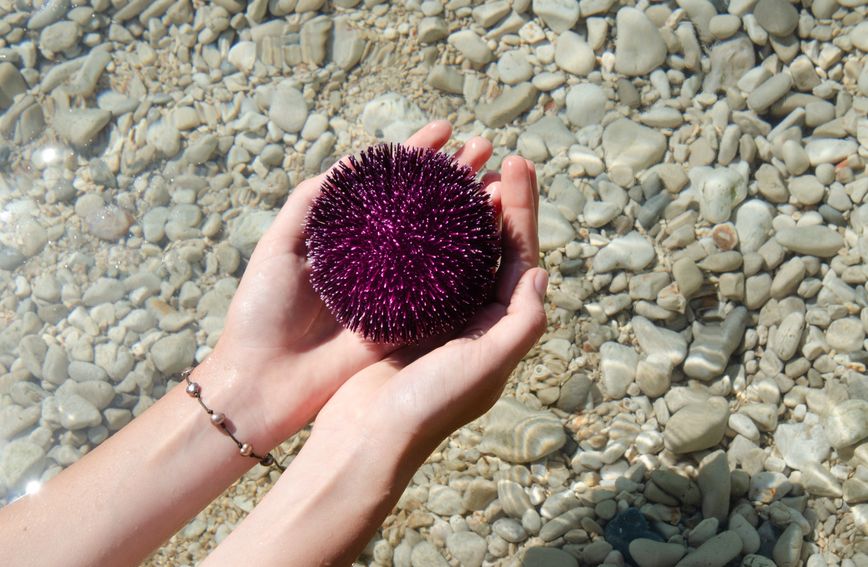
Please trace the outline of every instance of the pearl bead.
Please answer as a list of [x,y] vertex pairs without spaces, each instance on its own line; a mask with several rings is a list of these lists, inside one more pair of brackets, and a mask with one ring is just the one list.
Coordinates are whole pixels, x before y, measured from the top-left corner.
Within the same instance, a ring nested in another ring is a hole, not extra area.
[[240,448],[240,454],[243,456],[249,456],[251,455],[253,451],[251,445],[247,443],[243,443],[241,447]]
[[225,419],[225,414],[218,412],[213,412],[210,417],[211,423],[218,426],[224,423]]
[[187,385],[186,389],[186,393],[193,397],[197,397],[200,393],[201,389],[198,383],[192,382]]

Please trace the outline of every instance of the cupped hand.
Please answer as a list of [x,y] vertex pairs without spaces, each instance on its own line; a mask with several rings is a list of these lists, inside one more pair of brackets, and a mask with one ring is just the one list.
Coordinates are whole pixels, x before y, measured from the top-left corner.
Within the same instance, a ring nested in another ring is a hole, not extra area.
[[[303,231],[306,215],[328,173],[324,173],[301,183],[293,191],[254,251],[230,307],[223,334],[211,357],[234,369],[238,379],[251,382],[261,394],[255,405],[274,443],[286,438],[313,418],[325,402],[347,378],[381,359],[396,348],[391,345],[371,343],[359,335],[343,328],[328,310],[311,286]],[[424,127],[407,140],[406,145],[439,149],[450,139],[452,127],[447,121],[435,121]],[[469,140],[455,155],[459,161],[477,172],[492,154],[491,143],[477,136]]]
[[539,251],[537,232],[538,188],[533,164],[517,157],[509,157],[503,164],[500,181],[493,182],[490,187],[502,212],[502,257],[497,276],[494,300],[483,308],[457,337],[426,353],[418,347],[408,347],[396,351],[348,379],[323,408],[315,422],[314,433],[370,432],[365,436],[375,437],[389,431],[381,442],[409,447],[423,459],[444,438],[457,428],[481,415],[490,408],[501,394],[509,374],[545,330],[546,322],[543,300],[547,284],[547,273],[538,267]]

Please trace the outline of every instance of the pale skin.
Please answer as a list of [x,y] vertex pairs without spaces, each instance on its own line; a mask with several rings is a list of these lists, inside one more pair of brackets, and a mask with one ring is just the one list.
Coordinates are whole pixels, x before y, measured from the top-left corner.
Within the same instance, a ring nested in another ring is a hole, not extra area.
[[[255,509],[207,559],[205,565],[318,565],[351,563],[381,524],[418,467],[444,437],[488,410],[500,395],[508,375],[544,331],[546,321],[542,301],[548,278],[538,266],[537,220],[538,192],[533,166],[519,157],[506,158],[499,175],[486,175],[487,188],[501,216],[503,248],[494,297],[456,337],[420,347],[404,348],[372,343],[340,327],[310,287],[302,228],[304,217],[323,180],[322,175],[303,182],[293,192],[255,250],[230,308],[223,334],[213,353],[193,372],[192,379],[201,385],[203,401],[226,415],[232,429],[262,455],[315,419],[312,433],[303,449]],[[139,417],[34,493],[0,509],[0,553],[3,565],[137,565],[256,463],[239,455],[236,446],[210,422],[201,407],[180,388],[174,388]],[[406,144],[440,149],[452,135],[449,123],[437,120],[413,135]],[[472,138],[456,154],[460,161],[478,171],[491,155],[492,145],[483,138]]]

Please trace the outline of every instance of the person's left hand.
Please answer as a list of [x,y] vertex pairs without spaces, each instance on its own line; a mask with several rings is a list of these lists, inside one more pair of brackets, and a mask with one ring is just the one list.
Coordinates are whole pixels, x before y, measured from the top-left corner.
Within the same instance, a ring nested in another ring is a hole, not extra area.
[[[311,420],[326,401],[348,377],[376,362],[395,349],[394,345],[372,343],[357,334],[343,328],[328,310],[310,284],[310,273],[303,230],[307,213],[328,173],[324,173],[301,183],[295,188],[273,223],[257,245],[231,304],[223,333],[215,349],[206,362],[216,368],[223,381],[245,396],[248,407],[256,408],[256,424],[244,423],[246,427],[254,426],[253,439],[262,438],[273,445],[284,440]],[[423,128],[406,141],[404,145],[439,149],[449,140],[452,130],[448,121],[434,121]],[[491,143],[477,136],[468,141],[456,154],[458,161],[478,171],[492,154]]]

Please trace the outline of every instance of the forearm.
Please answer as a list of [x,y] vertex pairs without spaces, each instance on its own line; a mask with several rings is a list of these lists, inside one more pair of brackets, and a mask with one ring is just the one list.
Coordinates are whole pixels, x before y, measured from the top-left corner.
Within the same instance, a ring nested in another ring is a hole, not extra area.
[[[375,442],[373,438],[349,427],[344,431],[314,431],[298,456],[265,498],[222,544],[208,558],[202,567],[231,566],[245,564],[263,566],[281,566],[350,565],[371,538],[395,504],[417,469],[429,453],[418,444],[411,448],[404,440],[394,439],[390,442]],[[391,436],[383,435],[376,438],[387,441]]]
[[[254,464],[255,460],[240,456],[238,449],[227,436],[209,422],[208,416],[195,400],[187,395],[182,384],[169,392],[139,417],[79,461],[43,486],[38,493],[27,496],[0,510],[0,548],[5,550],[4,565],[136,565]],[[255,407],[246,405],[249,394],[236,370],[211,357],[196,370],[191,378],[201,384],[203,401],[233,420],[241,440],[249,442],[260,455],[269,450],[278,441],[269,438]]]

